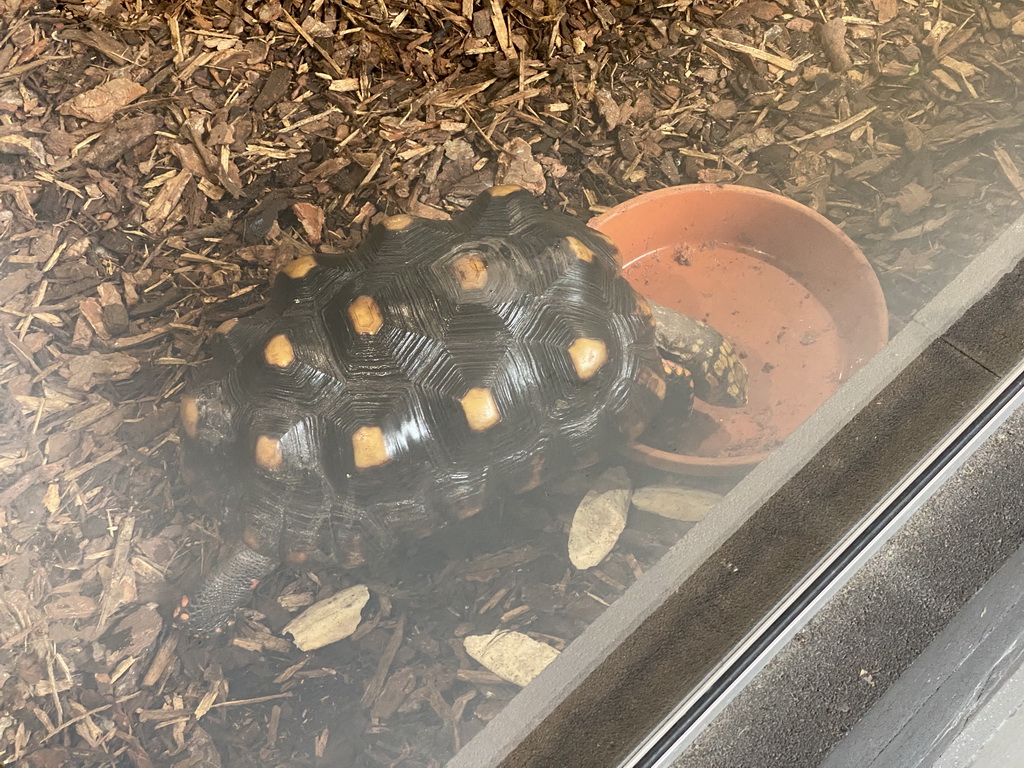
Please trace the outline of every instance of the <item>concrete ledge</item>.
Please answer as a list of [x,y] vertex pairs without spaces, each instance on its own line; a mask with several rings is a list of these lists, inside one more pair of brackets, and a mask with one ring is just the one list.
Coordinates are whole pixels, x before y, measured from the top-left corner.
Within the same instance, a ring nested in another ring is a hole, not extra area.
[[[1021,590],[1005,595],[1005,587],[1024,584],[1020,568],[997,577],[1004,583],[968,604],[970,599],[1024,543],[1024,516],[1019,514],[1022,498],[1018,470],[1024,463],[1024,409],[1019,409],[989,438],[838,593],[723,711],[672,768],[734,768],[738,766],[784,766],[795,768],[908,768],[930,764],[943,747],[943,725],[954,725],[978,706],[975,697],[983,693],[972,675],[1013,671],[1024,650],[1012,639],[1020,636],[1019,609],[1024,603]],[[962,610],[961,622],[982,634],[952,630],[945,639],[940,635]],[[938,643],[928,660],[919,655],[933,642]],[[857,721],[873,706],[877,706],[863,726]],[[923,662],[919,668],[910,667],[915,658]],[[906,682],[892,685],[903,674]]]

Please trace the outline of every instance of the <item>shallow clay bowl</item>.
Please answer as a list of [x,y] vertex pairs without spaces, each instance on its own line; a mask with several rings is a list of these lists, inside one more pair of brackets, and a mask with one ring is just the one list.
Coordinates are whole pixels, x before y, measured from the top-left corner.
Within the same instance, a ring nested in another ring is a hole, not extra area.
[[625,276],[636,289],[654,301],[712,324],[737,346],[749,371],[748,404],[738,409],[710,406],[698,400],[673,453],[638,442],[626,450],[632,457],[654,467],[678,473],[705,476],[735,475],[749,470],[817,409],[846,380],[887,342],[888,313],[876,275],[856,245],[831,222],[805,206],[776,194],[741,186],[689,185],[659,190],[636,197],[591,220],[590,225],[612,238],[621,250]]

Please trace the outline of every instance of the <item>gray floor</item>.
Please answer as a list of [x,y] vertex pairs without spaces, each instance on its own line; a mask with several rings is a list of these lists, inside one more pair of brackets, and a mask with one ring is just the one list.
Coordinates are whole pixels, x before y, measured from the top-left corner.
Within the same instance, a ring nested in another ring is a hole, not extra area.
[[[832,750],[819,768],[1018,768],[1024,765],[1024,547],[1020,547],[972,597],[913,663],[896,679],[882,697]],[[980,457],[969,484],[952,484],[949,505],[984,512],[979,502],[994,485],[1009,491],[1000,495],[995,509],[1006,518],[1021,518],[1024,504],[1019,482],[1024,434],[1013,422],[1021,423],[1020,411],[1008,423],[1010,429],[997,432]],[[1007,452],[1016,459],[1006,462]]]
[[1017,672],[1001,686],[1000,690],[977,713],[934,764],[934,768],[1013,768],[1024,764],[1024,669],[1018,668]]

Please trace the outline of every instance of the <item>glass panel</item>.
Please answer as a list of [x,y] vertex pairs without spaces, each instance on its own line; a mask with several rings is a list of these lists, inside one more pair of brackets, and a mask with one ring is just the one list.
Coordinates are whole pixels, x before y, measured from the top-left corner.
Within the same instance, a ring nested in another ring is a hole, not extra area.
[[[453,756],[677,543],[714,521],[715,504],[911,320],[1021,210],[1020,17],[1005,5],[757,2],[347,2],[39,3],[9,1],[0,46],[0,325],[0,760],[31,765],[438,765]],[[659,327],[683,327],[672,345],[652,342],[644,306],[610,271],[619,251],[627,280],[647,299],[711,324],[729,340],[653,308]],[[446,223],[483,194],[503,213],[473,231]],[[196,641],[186,629],[212,605],[228,609],[237,623]],[[220,338],[221,384],[186,390]],[[523,197],[499,185],[518,185],[564,217],[539,226]],[[730,408],[742,385],[730,349],[748,372],[747,404]],[[619,451],[615,441],[651,422],[638,442]],[[654,213],[636,223],[638,201],[652,202]],[[281,271],[275,302],[258,314]],[[689,380],[699,399],[688,417]]]

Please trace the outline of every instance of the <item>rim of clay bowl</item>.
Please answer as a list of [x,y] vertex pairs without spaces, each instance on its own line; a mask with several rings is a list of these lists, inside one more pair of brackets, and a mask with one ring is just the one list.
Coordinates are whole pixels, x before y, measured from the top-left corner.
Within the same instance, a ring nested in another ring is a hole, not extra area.
[[[591,219],[588,226],[603,232],[602,226],[612,220],[633,214],[636,209],[661,202],[663,198],[679,198],[680,204],[690,195],[722,195],[755,198],[786,208],[825,229],[837,242],[845,253],[844,257],[857,265],[858,278],[867,299],[862,316],[875,319],[868,330],[875,332],[870,346],[873,355],[882,349],[888,341],[888,311],[883,292],[873,267],[853,240],[828,218],[801,203],[777,193],[743,185],[689,184],[664,188],[636,196]],[[635,441],[623,449],[625,455],[654,468],[679,474],[709,477],[729,476],[749,471],[768,455],[768,451],[734,456],[705,457],[662,450]],[[623,254],[623,268],[647,254],[630,254],[628,262]]]

